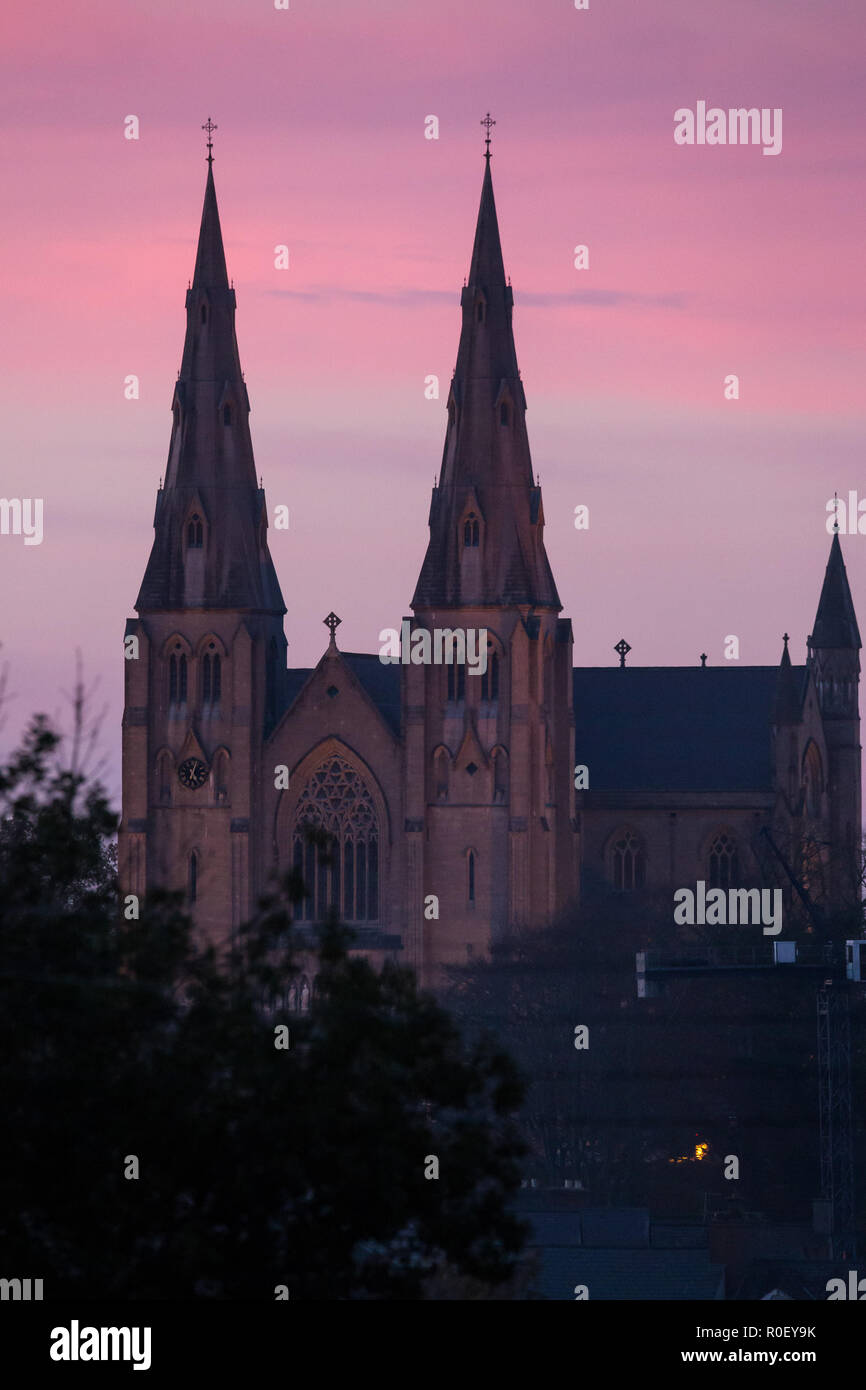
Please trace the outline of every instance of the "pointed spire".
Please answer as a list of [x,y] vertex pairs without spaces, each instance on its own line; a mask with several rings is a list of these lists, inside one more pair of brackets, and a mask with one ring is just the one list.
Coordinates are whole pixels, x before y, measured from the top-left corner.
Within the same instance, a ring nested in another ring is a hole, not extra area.
[[448,399],[448,420],[439,486],[433,488],[429,544],[412,603],[412,607],[454,607],[466,604],[526,604],[560,610],[561,606],[543,543],[543,513],[540,488],[535,484],[525,420],[526,400],[519,373],[512,327],[513,294],[505,274],[488,149],[468,279],[461,293],[462,326],[457,359]]
[[211,160],[209,164],[192,288],[200,290],[228,289],[229,285]]
[[[209,139],[208,169],[193,280],[186,296],[187,325],[182,360],[172,402],[173,424],[164,484],[157,496],[154,542],[137,603],[139,611],[197,607],[248,610],[283,614],[285,607],[267,546],[265,494],[258,486],[249,425],[249,400],[242,374],[235,331],[236,298],[228,279],[212,166],[212,143]],[[208,134],[215,128],[209,119]]]
[[862,647],[838,532],[834,534],[810,644],[810,648],[837,649]]
[[778,671],[775,696],[773,720],[775,725],[799,723],[801,715],[801,701],[798,691],[797,681],[791,661],[788,648],[789,637],[786,632],[783,636],[783,651]]

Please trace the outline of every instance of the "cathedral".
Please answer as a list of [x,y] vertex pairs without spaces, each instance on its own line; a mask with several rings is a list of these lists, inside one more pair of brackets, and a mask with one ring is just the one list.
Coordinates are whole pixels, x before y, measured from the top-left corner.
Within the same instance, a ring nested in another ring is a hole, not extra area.
[[[592,889],[634,894],[661,893],[701,881],[724,888],[770,881],[804,890],[842,897],[857,881],[860,836],[859,633],[838,535],[834,534],[805,664],[792,664],[786,634],[778,666],[630,667],[624,639],[611,667],[574,668],[572,624],[563,609],[545,549],[543,496],[533,474],[512,324],[513,293],[504,271],[488,146],[468,278],[462,290],[459,347],[448,397],[442,465],[429,505],[429,538],[403,631],[486,633],[486,660],[477,672],[458,660],[420,663],[339,649],[336,614],[323,615],[330,639],[314,669],[287,666],[286,606],[268,547],[268,510],[254,463],[247,394],[235,334],[235,293],[228,278],[210,154],[194,273],[186,297],[186,337],[174,392],[168,463],[156,501],[153,545],[127,632],[119,868],[123,892],[143,896],[153,886],[183,890],[199,931],[224,946],[280,872],[299,867],[307,889],[298,918],[312,924],[334,904],[372,962],[399,959],[435,987],[443,966],[480,956],[512,930],[546,925]],[[311,824],[328,833],[328,851],[304,833]]]

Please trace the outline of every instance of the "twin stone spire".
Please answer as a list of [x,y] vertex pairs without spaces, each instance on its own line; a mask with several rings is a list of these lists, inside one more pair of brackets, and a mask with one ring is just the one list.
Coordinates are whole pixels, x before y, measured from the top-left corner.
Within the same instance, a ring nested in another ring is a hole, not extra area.
[[[448,401],[448,418],[441,474],[431,502],[429,543],[411,606],[418,612],[445,608],[512,605],[560,611],[561,607],[544,547],[541,491],[534,483],[525,420],[526,402],[517,364],[512,327],[512,292],[505,275],[490,168],[487,157],[468,281],[462,292],[462,331]],[[154,542],[136,605],[138,612],[207,608],[283,615],[286,610],[267,543],[265,492],[258,487],[249,423],[249,401],[241,369],[235,329],[236,298],[228,278],[212,166],[209,162],[195,268],[186,299],[187,326],[182,359],[172,404],[173,422],[165,482],[157,496]]]
[[[525,417],[526,401],[517,363],[512,324],[513,294],[505,276],[489,157],[486,161],[468,280],[461,293],[462,325],[456,364],[447,401],[447,425],[440,479],[431,497],[429,542],[411,605],[417,614],[464,607],[511,606],[559,613],[561,605],[544,546],[541,489],[534,484]],[[186,299],[187,326],[181,366],[172,403],[173,423],[164,485],[158,493],[154,523],[155,537],[136,606],[139,613],[204,608],[282,616],[287,611],[268,547],[265,493],[258,485],[249,426],[249,400],[240,365],[235,328],[236,298],[228,278],[212,166],[209,162],[194,274]],[[859,650],[860,638],[838,536],[834,537],[810,647]]]

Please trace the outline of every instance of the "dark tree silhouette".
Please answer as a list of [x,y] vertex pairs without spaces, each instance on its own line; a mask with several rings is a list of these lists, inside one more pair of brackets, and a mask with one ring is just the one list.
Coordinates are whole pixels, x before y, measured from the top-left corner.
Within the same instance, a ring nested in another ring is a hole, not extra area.
[[[194,1297],[273,1299],[279,1285],[294,1299],[447,1297],[455,1283],[488,1297],[519,1273],[523,1227],[509,1210],[523,1149],[510,1116],[522,1098],[515,1069],[504,1053],[486,1041],[467,1047],[455,1023],[405,968],[388,965],[379,973],[350,951],[349,933],[332,920],[312,940],[292,927],[292,906],[304,887],[291,875],[257,913],[225,959],[198,944],[178,895],[155,894],[136,908],[119,899],[109,843],[117,821],[100,789],[59,760],[59,738],[40,718],[0,776],[0,1084],[4,1112],[0,1231],[5,1273],[44,1279],[45,1297],[183,1298]],[[318,958],[318,985],[309,1013],[290,1015],[284,1005],[301,956]]]

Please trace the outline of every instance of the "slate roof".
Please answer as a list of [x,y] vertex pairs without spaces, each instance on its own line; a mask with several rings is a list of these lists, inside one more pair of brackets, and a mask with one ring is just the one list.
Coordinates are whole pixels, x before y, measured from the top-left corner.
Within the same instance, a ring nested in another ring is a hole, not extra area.
[[690,1233],[697,1248],[683,1248],[683,1232],[677,1231],[676,1247],[670,1244],[670,1228],[658,1229],[666,1245],[650,1241],[655,1229],[645,1208],[612,1208],[575,1211],[544,1211],[522,1212],[532,1226],[527,1245],[539,1253],[539,1269],[532,1291],[543,1299],[573,1302],[575,1285],[586,1284],[590,1300],[709,1300],[722,1296],[723,1267],[709,1263],[705,1229],[696,1229]]
[[[771,729],[779,667],[773,666],[731,667],[628,667],[578,668],[573,671],[575,722],[575,761],[589,766],[590,794],[594,791],[703,791],[730,792],[771,790]],[[804,688],[807,667],[791,667],[800,692]]]
[[[576,760],[590,766],[590,791],[768,791],[772,788],[771,731],[779,671],[777,666],[754,667],[578,668],[573,673]],[[376,654],[342,652],[343,659],[397,738],[401,734],[400,666],[382,663]],[[292,668],[286,673],[287,708],[291,707],[314,668]],[[799,693],[805,688],[807,666],[790,668]]]
[[706,1250],[602,1249],[543,1247],[540,1253],[540,1270],[534,1285],[534,1292],[546,1300],[573,1301],[575,1285],[586,1285],[590,1300],[710,1300],[722,1297],[723,1268],[710,1264]]

